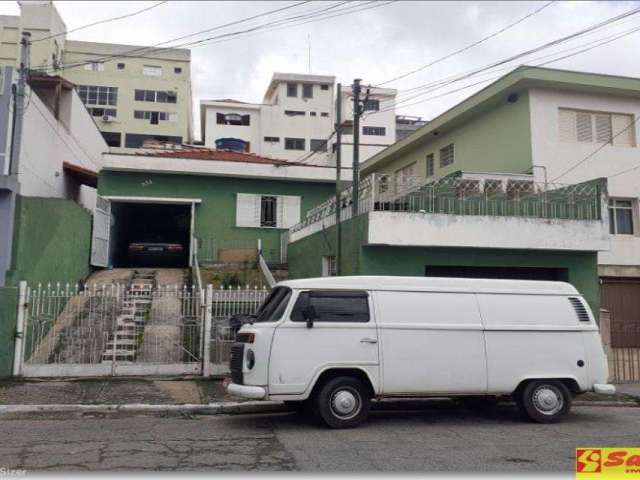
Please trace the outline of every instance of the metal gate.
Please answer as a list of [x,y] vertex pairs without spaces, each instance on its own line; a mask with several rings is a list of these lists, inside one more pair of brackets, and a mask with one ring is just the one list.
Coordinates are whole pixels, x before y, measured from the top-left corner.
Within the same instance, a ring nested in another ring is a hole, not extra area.
[[194,288],[153,288],[143,281],[138,280],[125,288],[121,285],[109,285],[82,289],[68,285],[62,286],[40,285],[32,289],[25,286],[21,288],[23,296],[21,320],[24,337],[19,349],[21,367],[17,374],[30,377],[127,375],[165,375],[200,374],[202,370],[202,351],[203,311],[202,292]]
[[20,285],[20,292],[14,370],[15,376],[36,377],[146,375],[223,375],[228,373],[229,350],[236,337],[228,322],[231,316],[240,314],[247,315],[254,314],[268,294],[268,289],[255,287],[216,289],[209,285],[204,288],[157,288],[147,279],[139,275],[129,285],[114,284],[81,288],[69,285],[39,285],[31,289],[24,281]]
[[103,198],[98,196],[96,200],[96,208],[94,209],[91,250],[91,265],[102,267],[107,267],[110,259],[110,243],[111,221],[111,206],[109,200]]

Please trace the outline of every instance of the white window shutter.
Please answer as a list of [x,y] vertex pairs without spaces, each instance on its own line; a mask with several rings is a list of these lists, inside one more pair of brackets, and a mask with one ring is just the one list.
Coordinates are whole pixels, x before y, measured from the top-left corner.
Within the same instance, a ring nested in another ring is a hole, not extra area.
[[560,141],[565,142],[574,142],[577,140],[576,125],[576,116],[575,111],[564,109],[559,109],[559,135]]
[[591,113],[576,111],[577,137],[578,142],[593,142],[593,136],[592,115]]
[[260,227],[260,196],[252,194],[237,193],[236,212],[236,227]]
[[612,121],[611,114],[604,113],[602,114],[594,114],[595,119],[596,141],[598,143],[611,143],[612,131]]
[[612,114],[612,135],[616,137],[613,140],[613,145],[618,146],[624,146],[631,147],[635,146],[635,125],[631,125],[633,122],[633,116],[624,114]]
[[289,228],[300,222],[301,216],[301,197],[297,196],[278,196],[278,220],[277,218],[278,228]]

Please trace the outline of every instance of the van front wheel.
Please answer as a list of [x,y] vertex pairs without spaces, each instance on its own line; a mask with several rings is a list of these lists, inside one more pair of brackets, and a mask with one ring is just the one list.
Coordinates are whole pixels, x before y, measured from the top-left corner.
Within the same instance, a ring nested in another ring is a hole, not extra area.
[[348,377],[338,377],[330,380],[321,387],[316,397],[316,411],[325,424],[332,428],[351,428],[356,426],[365,421],[368,415],[370,407],[370,400],[368,391],[359,379]]
[[570,391],[564,383],[556,380],[536,380],[528,383],[522,390],[518,405],[524,414],[531,420],[541,423],[556,423],[563,420],[568,414],[571,406],[572,397]]

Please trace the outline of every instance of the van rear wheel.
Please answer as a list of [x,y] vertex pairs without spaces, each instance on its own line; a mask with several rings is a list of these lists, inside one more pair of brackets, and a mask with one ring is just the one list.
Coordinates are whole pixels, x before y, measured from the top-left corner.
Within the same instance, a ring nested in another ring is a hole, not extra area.
[[568,414],[571,406],[572,396],[570,391],[564,383],[556,380],[537,380],[530,382],[522,389],[519,400],[517,403],[523,414],[530,420],[540,423],[556,423],[562,421]]
[[337,377],[326,382],[319,390],[315,398],[316,406],[316,411],[321,420],[328,426],[332,428],[352,428],[365,421],[368,416],[370,405],[369,391],[360,380],[352,377]]

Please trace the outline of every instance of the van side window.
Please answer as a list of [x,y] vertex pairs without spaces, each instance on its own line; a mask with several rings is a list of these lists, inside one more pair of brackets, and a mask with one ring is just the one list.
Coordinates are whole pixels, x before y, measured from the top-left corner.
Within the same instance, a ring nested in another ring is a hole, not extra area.
[[310,292],[302,292],[299,296],[293,309],[291,315],[291,320],[301,322],[306,321],[302,312],[309,305],[314,307],[317,315],[316,322],[369,322],[369,317],[368,294],[362,291],[312,291]]

